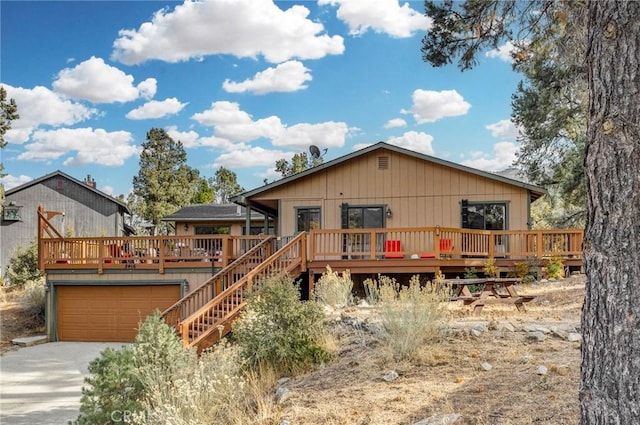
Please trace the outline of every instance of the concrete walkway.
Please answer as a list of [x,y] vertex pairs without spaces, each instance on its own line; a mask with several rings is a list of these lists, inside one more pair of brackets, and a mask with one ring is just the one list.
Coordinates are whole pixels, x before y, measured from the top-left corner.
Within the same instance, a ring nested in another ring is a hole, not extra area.
[[22,348],[0,355],[0,425],[28,425],[41,424],[60,425],[76,419],[79,411],[79,402],[84,379],[88,374],[88,363],[95,358],[107,347],[118,348],[126,344],[118,343],[54,342]]

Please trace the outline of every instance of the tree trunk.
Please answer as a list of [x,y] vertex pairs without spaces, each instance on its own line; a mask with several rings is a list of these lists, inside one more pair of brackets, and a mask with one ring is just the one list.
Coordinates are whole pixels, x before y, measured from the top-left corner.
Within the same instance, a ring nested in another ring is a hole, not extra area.
[[632,1],[592,0],[589,4],[589,40],[587,56],[589,75],[589,118],[585,164],[587,187],[587,221],[584,249],[584,258],[587,276],[586,296],[582,317],[583,338],[580,395],[582,424],[640,424],[640,2]]

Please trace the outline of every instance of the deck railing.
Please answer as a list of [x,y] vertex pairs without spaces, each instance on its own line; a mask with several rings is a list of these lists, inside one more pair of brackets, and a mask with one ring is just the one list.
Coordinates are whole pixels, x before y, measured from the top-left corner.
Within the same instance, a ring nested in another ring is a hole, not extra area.
[[161,274],[166,267],[178,267],[190,265],[185,263],[207,263],[212,267],[224,267],[269,236],[193,235],[187,236],[146,236],[124,237],[74,238],[41,238],[40,245],[39,267],[43,272],[47,269],[90,268],[97,269],[101,274],[104,269],[135,267],[158,269]]
[[[367,260],[383,258],[388,254],[390,246],[399,247],[393,251],[400,258],[442,258],[465,257],[507,257],[513,259],[524,259],[533,257],[542,258],[557,256],[565,258],[578,257],[582,256],[583,229],[542,230],[518,230],[488,231],[456,228],[436,227],[415,228],[343,229],[310,230],[309,234],[308,253],[309,261],[336,260]],[[388,241],[400,241],[391,246]]]

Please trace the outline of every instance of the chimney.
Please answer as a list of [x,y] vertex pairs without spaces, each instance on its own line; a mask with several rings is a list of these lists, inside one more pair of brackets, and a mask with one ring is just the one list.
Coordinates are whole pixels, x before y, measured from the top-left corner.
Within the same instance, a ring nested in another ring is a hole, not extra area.
[[84,182],[87,185],[95,189],[96,188],[96,184],[95,179],[92,179],[90,174],[88,174]]

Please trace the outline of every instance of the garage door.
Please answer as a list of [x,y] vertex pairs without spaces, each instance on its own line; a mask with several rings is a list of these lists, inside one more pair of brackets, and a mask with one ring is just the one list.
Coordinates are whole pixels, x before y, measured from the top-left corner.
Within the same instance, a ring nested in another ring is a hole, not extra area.
[[145,285],[143,286],[57,286],[57,330],[59,341],[131,342],[135,337],[140,321],[153,312],[156,308],[162,311],[170,306],[180,299],[180,285]]

